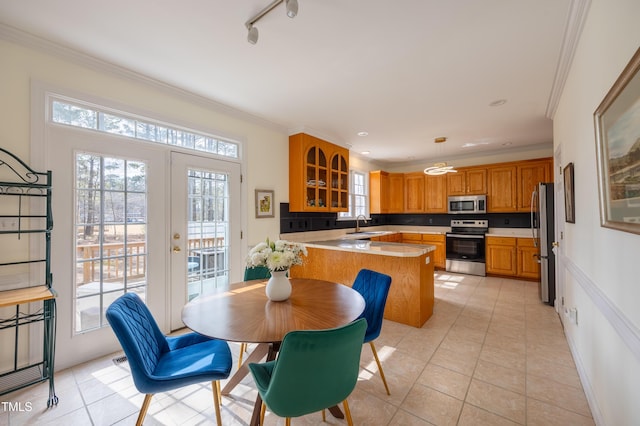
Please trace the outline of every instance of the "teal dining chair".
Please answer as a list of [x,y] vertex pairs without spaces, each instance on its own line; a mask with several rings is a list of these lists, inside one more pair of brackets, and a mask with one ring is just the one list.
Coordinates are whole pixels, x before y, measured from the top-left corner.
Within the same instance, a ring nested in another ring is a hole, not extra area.
[[357,382],[362,344],[367,326],[365,319],[359,319],[344,326],[332,329],[320,330],[293,331],[286,334],[281,344],[277,359],[264,363],[250,363],[249,367],[257,387],[263,405],[261,410],[264,415],[264,405],[277,416],[285,417],[285,424],[289,426],[291,418],[321,411],[325,421],[324,410],[343,402],[345,416],[349,425],[353,424],[347,398],[353,391]]
[[127,358],[135,386],[139,392],[146,394],[136,424],[142,425],[153,394],[172,390],[193,384],[211,381],[217,424],[221,426],[220,401],[220,389],[219,380],[228,378],[232,365],[232,356],[227,342],[209,338],[193,332],[173,337],[167,337],[162,333],[149,310],[136,293],[126,293],[114,301],[106,310],[106,317],[121,345]]
[[[244,274],[244,281],[247,281],[261,279],[267,279],[271,277],[271,272],[267,267],[261,266],[256,266],[254,267],[246,267]],[[239,354],[238,365],[238,369],[242,365],[243,355],[247,348],[247,343],[241,343]]]
[[380,334],[383,322],[383,317],[392,278],[388,275],[367,269],[363,269],[359,271],[352,288],[362,295],[365,301],[365,309],[360,317],[367,319],[367,329],[364,339],[364,343],[369,343],[379,370],[384,386],[388,395],[390,395],[389,388],[375,346],[373,342]]

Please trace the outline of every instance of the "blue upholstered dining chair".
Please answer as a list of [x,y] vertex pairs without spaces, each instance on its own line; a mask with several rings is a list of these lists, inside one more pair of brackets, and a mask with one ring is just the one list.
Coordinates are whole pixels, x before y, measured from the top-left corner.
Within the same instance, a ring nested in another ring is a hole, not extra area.
[[290,426],[290,417],[297,417],[322,410],[323,420],[325,420],[324,409],[332,407],[342,402],[345,410],[345,415],[349,425],[353,424],[347,398],[352,392],[357,382],[362,344],[366,328],[366,320],[360,319],[343,326],[334,329],[293,331],[286,334],[281,344],[277,359],[260,364],[250,362],[249,367],[263,402],[260,424],[263,424],[264,406],[278,416],[286,418],[285,425]]
[[364,269],[359,271],[352,288],[362,295],[365,301],[365,309],[359,318],[365,318],[367,321],[367,328],[363,343],[369,343],[379,370],[385,388],[388,395],[390,395],[389,388],[373,341],[380,335],[387,298],[392,280],[390,276],[375,271]]
[[161,332],[149,310],[136,293],[126,293],[114,301],[107,309],[106,316],[124,351],[129,363],[135,386],[139,392],[146,394],[136,424],[142,425],[153,394],[172,390],[182,387],[211,380],[217,424],[221,426],[220,403],[220,389],[219,380],[228,378],[232,365],[232,357],[228,344],[224,341],[213,339],[194,333],[189,333],[173,337],[167,337]]

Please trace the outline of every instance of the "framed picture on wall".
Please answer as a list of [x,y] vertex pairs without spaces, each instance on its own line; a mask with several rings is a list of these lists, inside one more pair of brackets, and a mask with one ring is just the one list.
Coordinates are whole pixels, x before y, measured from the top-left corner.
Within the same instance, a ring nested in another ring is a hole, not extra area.
[[564,191],[565,203],[565,221],[571,223],[575,223],[575,205],[574,182],[574,167],[573,163],[569,163],[563,170]]
[[639,48],[594,113],[596,139],[601,226],[634,233],[640,234],[640,72],[640,50]]
[[274,190],[266,190],[256,189],[255,194],[256,218],[267,218],[274,217]]

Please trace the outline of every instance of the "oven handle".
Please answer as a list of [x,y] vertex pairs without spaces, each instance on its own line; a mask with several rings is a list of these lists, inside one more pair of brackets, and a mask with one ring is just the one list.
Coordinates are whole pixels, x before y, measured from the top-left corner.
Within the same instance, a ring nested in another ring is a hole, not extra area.
[[454,234],[446,234],[446,237],[460,238],[469,239],[483,239],[486,237],[483,235],[472,235]]

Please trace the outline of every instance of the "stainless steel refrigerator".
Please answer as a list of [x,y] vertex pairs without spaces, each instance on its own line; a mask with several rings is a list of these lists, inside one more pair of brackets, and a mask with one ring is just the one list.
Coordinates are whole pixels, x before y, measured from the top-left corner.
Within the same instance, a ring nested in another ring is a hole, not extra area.
[[553,183],[539,183],[534,190],[531,197],[531,222],[532,236],[534,240],[534,244],[540,248],[540,252],[538,256],[538,261],[541,267],[541,281],[539,290],[539,294],[542,301],[553,306],[555,302],[555,255],[552,244],[555,238],[554,231],[554,194]]

